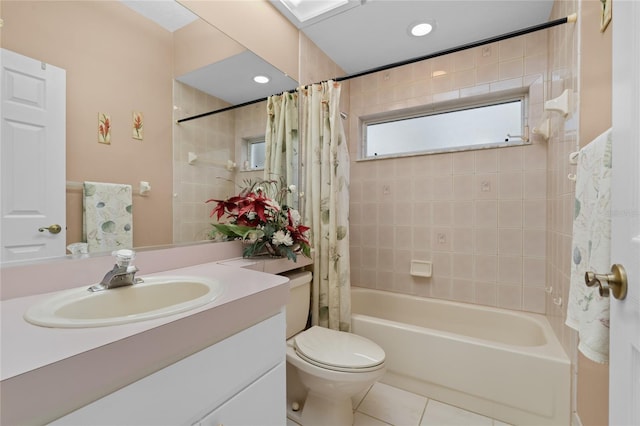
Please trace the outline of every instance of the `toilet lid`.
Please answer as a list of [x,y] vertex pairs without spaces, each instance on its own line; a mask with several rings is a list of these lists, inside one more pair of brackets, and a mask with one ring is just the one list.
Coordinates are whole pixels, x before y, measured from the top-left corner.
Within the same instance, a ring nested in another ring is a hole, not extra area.
[[295,337],[294,342],[295,350],[301,357],[314,364],[331,369],[343,371],[348,370],[369,370],[384,363],[385,353],[383,349],[369,339],[350,333],[333,330],[318,326],[314,326]]

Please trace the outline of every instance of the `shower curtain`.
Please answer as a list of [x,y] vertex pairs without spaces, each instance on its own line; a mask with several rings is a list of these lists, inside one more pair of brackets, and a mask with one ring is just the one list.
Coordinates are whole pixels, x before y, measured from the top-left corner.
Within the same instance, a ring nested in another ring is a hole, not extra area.
[[343,331],[350,331],[351,308],[350,303],[349,237],[348,225],[349,207],[349,158],[346,139],[339,108],[341,85],[336,82],[330,81],[305,87],[300,93],[302,142],[301,147],[304,195],[304,223],[311,228],[312,245],[315,250],[314,269],[312,288],[312,324]]
[[[267,123],[265,137],[265,157],[264,180],[282,180],[287,185],[298,184],[298,165],[299,161],[298,154],[299,139],[298,134],[298,94],[286,92],[280,95],[270,96],[267,100]],[[287,204],[298,209],[297,198],[293,192],[287,194]]]

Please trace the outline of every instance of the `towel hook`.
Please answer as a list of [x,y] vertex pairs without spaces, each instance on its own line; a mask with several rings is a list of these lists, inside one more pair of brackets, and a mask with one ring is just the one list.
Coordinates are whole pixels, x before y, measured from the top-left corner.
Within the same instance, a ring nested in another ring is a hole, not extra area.
[[585,284],[590,287],[597,285],[599,286],[599,293],[601,297],[609,297],[610,291],[616,299],[622,300],[626,297],[628,284],[626,271],[622,265],[618,264],[614,264],[611,268],[611,273],[607,274],[598,274],[589,271],[585,273]]

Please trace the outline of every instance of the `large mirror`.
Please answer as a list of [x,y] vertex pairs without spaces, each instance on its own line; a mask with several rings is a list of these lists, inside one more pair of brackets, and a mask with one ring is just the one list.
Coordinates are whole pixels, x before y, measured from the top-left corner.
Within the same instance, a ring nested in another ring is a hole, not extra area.
[[[244,163],[236,160],[236,142],[264,134],[266,119],[264,104],[257,104],[177,125],[177,119],[246,102],[296,87],[297,82],[177,3],[162,1],[141,2],[101,1],[43,1],[1,0],[0,9],[4,23],[1,42],[4,48],[66,70],[66,201],[67,244],[82,240],[82,181],[91,181],[130,184],[133,189],[133,247],[157,246],[205,239],[208,231],[206,198],[227,196],[233,189],[233,182]],[[182,22],[174,20],[169,27],[163,27],[153,20],[153,14],[168,5],[174,8],[169,14],[174,19],[176,7],[187,12]],[[98,135],[99,114],[108,115],[111,123],[111,143],[100,143]],[[141,139],[132,137],[132,123],[136,112],[143,118],[144,130]],[[258,74],[270,77],[270,83],[258,85],[251,80]],[[141,181],[149,183],[151,190],[142,196],[139,187]]]

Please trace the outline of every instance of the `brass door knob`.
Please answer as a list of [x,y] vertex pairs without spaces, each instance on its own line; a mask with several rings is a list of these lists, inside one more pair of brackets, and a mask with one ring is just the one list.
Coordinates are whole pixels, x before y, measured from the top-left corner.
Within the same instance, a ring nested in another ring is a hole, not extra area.
[[599,285],[599,292],[602,297],[608,297],[610,292],[613,294],[614,298],[621,300],[626,297],[628,284],[626,271],[622,265],[618,264],[614,264],[611,268],[611,273],[607,274],[597,274],[593,272],[585,272],[585,282],[587,286]]
[[58,224],[53,224],[48,227],[44,227],[38,228],[38,231],[41,232],[48,231],[52,234],[56,234],[60,233],[62,229],[60,225]]

